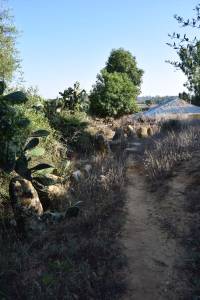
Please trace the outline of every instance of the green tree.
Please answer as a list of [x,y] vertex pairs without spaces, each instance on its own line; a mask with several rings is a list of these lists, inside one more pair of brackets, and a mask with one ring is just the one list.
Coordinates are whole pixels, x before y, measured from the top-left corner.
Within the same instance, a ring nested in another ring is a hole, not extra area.
[[143,70],[142,70],[137,67],[136,58],[128,51],[126,51],[122,48],[118,48],[120,49],[112,50],[110,55],[106,64],[106,70],[110,73],[116,72],[121,73],[126,73],[130,79],[136,86],[140,86],[142,81]]
[[140,92],[140,86],[142,79],[143,71],[137,67],[136,59],[130,52],[120,48],[121,49],[112,50],[105,67],[97,76],[97,80],[95,85],[94,85],[90,95],[90,108],[92,113],[105,117],[106,116],[112,116],[116,117],[133,112],[138,111],[136,99]]
[[[181,35],[180,33],[169,34],[169,37],[174,41],[171,43],[166,43],[171,47],[177,52],[180,61],[167,61],[171,64],[177,69],[181,70],[187,77],[187,81],[184,85],[188,90],[190,94],[189,98],[190,98],[193,103],[200,105],[200,41],[196,38],[190,38],[185,34]],[[194,17],[190,19],[185,20],[185,19],[177,15],[174,16],[178,23],[182,25],[182,27],[188,27],[200,29],[200,4],[194,8],[196,13]]]
[[16,48],[16,38],[18,33],[16,28],[13,22],[13,18],[10,14],[10,11],[1,6],[0,7],[0,80],[5,81],[9,81],[13,78],[14,72],[18,69],[20,65],[20,61],[18,58],[18,52]]

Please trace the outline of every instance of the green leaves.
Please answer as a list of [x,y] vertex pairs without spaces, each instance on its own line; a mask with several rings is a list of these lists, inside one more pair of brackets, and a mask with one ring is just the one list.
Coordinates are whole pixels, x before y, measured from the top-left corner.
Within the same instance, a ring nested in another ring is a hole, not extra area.
[[31,180],[31,172],[28,168],[28,160],[24,154],[22,156],[17,159],[15,169],[16,173],[17,173],[22,177],[28,180]]
[[48,164],[44,163],[40,163],[42,164],[39,164],[35,166],[30,169],[32,173],[33,172],[34,172],[45,169],[52,168],[52,166]]
[[3,146],[4,147],[0,147],[0,168],[7,173],[9,173],[13,171],[15,167],[16,158],[16,154],[18,149],[15,143],[11,141],[10,142],[6,142]]
[[6,90],[6,85],[4,81],[0,81],[0,95],[3,95],[5,88]]
[[38,138],[34,138],[30,140],[26,145],[24,149],[24,151],[30,150],[37,146],[39,143],[39,139]]
[[35,157],[44,155],[45,151],[45,149],[40,147],[38,147],[28,152],[28,154]]
[[17,126],[25,128],[29,126],[30,122],[30,120],[26,118],[24,118],[19,120],[16,122],[16,124]]
[[140,85],[142,81],[143,70],[139,69],[137,66],[136,59],[130,52],[120,48],[112,51],[109,58],[105,68],[97,76],[97,80],[90,95],[90,108],[91,112],[97,115],[104,117],[109,116],[113,117],[117,117],[130,113],[138,111],[136,99],[140,91]]
[[20,104],[25,103],[28,99],[26,95],[22,92],[20,91],[16,91],[18,92],[14,92],[9,94],[5,96],[3,96],[3,100],[9,103],[10,104]]
[[46,137],[50,134],[49,133],[47,130],[43,130],[42,129],[38,130],[32,133],[31,136],[32,137]]

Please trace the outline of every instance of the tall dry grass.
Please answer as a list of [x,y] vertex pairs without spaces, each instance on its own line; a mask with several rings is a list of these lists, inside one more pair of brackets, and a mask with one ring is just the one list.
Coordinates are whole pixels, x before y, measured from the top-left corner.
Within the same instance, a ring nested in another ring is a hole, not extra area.
[[28,299],[32,300],[39,299],[66,299],[70,300],[85,299],[94,299],[98,300],[105,299],[120,299],[120,293],[123,288],[123,281],[121,269],[124,265],[124,260],[119,242],[119,236],[123,222],[123,204],[124,198],[122,194],[124,181],[124,163],[111,157],[105,158],[97,158],[93,165],[93,169],[91,175],[83,179],[78,185],[74,186],[74,201],[81,201],[80,213],[78,217],[74,218],[68,218],[57,224],[51,225],[43,232],[39,232],[32,240],[19,240],[17,236],[9,228],[0,230],[0,241],[1,245],[0,254],[0,299]]
[[171,174],[174,167],[182,161],[190,159],[192,156],[194,151],[200,149],[200,121],[189,121],[187,122],[183,121],[181,127],[180,123],[177,129],[170,130],[162,132],[162,131],[154,138],[152,140],[145,151],[144,158],[144,165],[147,171],[148,177],[153,181],[158,181],[162,179]]

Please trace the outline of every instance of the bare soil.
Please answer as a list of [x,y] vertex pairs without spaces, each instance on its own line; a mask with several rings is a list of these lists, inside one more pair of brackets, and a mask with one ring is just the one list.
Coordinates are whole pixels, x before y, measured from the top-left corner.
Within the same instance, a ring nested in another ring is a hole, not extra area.
[[193,215],[186,209],[188,199],[186,192],[193,179],[191,174],[195,174],[194,169],[199,167],[199,155],[196,153],[191,161],[184,162],[177,168],[172,177],[168,179],[153,191],[148,184],[142,164],[130,156],[127,163],[127,184],[126,193],[127,199],[126,204],[127,218],[122,238],[122,242],[124,246],[128,264],[128,268],[124,275],[127,282],[128,288],[123,300],[159,300],[168,299],[172,300],[187,299],[193,299],[191,295],[191,288],[188,279],[188,275],[187,270],[183,268],[188,257],[187,248],[184,244],[184,237],[188,236]]

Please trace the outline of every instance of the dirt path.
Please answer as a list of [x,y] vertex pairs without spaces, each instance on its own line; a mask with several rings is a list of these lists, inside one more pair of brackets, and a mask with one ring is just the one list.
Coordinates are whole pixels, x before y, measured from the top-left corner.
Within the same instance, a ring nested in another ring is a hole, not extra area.
[[169,238],[166,231],[162,230],[158,221],[158,214],[154,204],[154,193],[147,191],[144,173],[139,165],[130,156],[128,161],[127,176],[128,180],[127,189],[127,214],[128,214],[122,241],[125,247],[125,252],[128,262],[128,271],[125,275],[128,283],[128,291],[122,300],[157,300],[168,299],[172,300],[181,299],[176,295],[174,282],[176,282],[176,272],[174,267],[177,259],[182,256],[182,250],[176,241],[176,239]]

